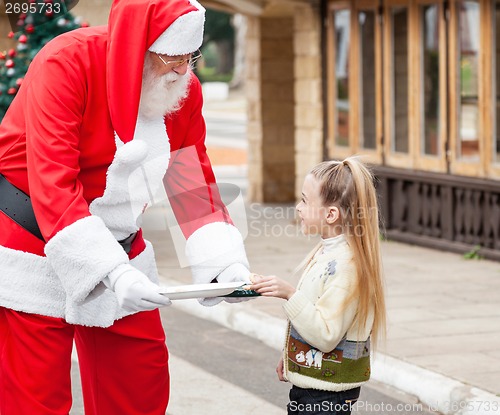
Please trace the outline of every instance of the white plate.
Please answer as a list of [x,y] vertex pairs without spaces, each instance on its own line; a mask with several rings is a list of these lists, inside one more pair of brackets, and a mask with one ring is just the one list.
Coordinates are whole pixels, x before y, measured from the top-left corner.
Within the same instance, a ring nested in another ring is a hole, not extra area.
[[231,283],[222,283],[200,284],[183,285],[166,287],[160,287],[160,293],[163,294],[172,300],[185,299],[199,298],[216,297],[226,295],[247,284],[243,282],[233,282]]

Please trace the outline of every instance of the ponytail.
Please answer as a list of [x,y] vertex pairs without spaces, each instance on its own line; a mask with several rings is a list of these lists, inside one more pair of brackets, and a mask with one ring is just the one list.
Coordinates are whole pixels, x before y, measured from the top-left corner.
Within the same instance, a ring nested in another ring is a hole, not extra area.
[[310,172],[321,182],[320,195],[325,206],[334,205],[339,208],[342,228],[347,241],[353,251],[353,258],[357,274],[356,286],[352,296],[346,300],[346,304],[354,298],[358,299],[358,305],[355,320],[360,330],[365,327],[372,312],[374,318],[372,332],[372,338],[375,345],[379,337],[385,337],[385,325],[386,317],[380,245],[379,210],[373,176],[366,166],[356,158],[350,157],[341,162],[322,162]]

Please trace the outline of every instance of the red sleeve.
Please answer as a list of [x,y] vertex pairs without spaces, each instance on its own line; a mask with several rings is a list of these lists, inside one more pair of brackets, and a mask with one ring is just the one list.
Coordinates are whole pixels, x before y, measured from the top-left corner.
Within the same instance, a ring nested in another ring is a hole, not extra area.
[[[183,130],[183,136],[169,134],[171,138],[172,151],[168,170],[163,181],[173,210],[177,220],[186,239],[195,231],[204,225],[215,222],[223,222],[232,223],[220,196],[213,171],[206,150],[205,142],[206,132],[205,122],[202,113],[202,107],[203,103],[201,86],[198,80],[193,76],[189,94],[183,107],[178,116],[178,128],[176,132],[176,120],[167,120],[167,131],[171,131],[175,134]],[[176,141],[181,143],[180,147],[175,145]]]
[[75,66],[56,55],[46,58],[35,67],[28,88],[26,107],[26,137],[28,181],[34,210],[41,232],[47,241],[60,230],[80,219],[89,215],[88,205],[83,196],[82,183],[78,180],[79,168],[79,133],[85,101],[85,89],[83,77]]

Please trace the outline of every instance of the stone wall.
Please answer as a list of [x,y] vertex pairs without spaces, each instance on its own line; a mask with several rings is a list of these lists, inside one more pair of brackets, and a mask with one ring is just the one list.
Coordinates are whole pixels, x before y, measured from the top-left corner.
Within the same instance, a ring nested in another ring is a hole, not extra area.
[[75,16],[79,16],[86,21],[92,26],[104,25],[107,24],[109,13],[111,6],[112,0],[80,0],[78,4],[70,11]]
[[323,146],[324,138],[322,88],[321,49],[321,23],[319,6],[307,4],[296,7],[294,17],[295,91],[295,199],[300,198],[302,185],[305,176],[310,169],[323,160]]
[[249,174],[249,200],[257,202],[286,202],[294,199],[294,172],[295,168],[294,151],[294,90],[293,17],[269,16],[271,17],[250,18],[247,37],[247,54],[246,58],[247,72],[246,86],[248,103]]
[[276,8],[268,15],[249,18],[249,28],[247,38],[247,73],[246,82],[248,105],[249,173],[249,200],[256,202],[277,203],[294,202],[301,193],[302,181],[308,170],[323,159],[323,116],[321,82],[320,14],[318,9],[307,3],[284,11]]
[[245,57],[246,61],[245,78],[245,85],[247,104],[247,127],[248,149],[248,171],[249,177],[248,200],[255,202],[261,202],[264,200],[263,189],[263,159],[261,101],[261,90],[260,86],[261,82],[260,59],[261,54],[260,47],[260,21],[259,17],[253,16],[247,18],[247,32]]

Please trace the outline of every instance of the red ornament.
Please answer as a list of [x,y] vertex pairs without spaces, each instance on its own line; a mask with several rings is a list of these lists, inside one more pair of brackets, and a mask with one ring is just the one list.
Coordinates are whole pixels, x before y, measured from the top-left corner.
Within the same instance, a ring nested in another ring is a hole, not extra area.
[[16,84],[19,88],[20,87],[22,83],[24,78],[19,78],[16,80]]
[[50,17],[54,16],[53,15],[53,11],[52,10],[48,10],[45,14],[45,16]]
[[0,52],[0,59],[4,60],[6,57],[6,53],[2,52]]
[[10,59],[6,61],[5,66],[8,68],[13,68],[15,65],[14,61],[11,59]]
[[25,31],[29,34],[30,34],[34,33],[35,29],[33,25],[32,24],[28,24],[25,29]]
[[16,56],[16,52],[15,49],[10,49],[8,52],[9,57],[14,57]]
[[21,19],[25,19],[27,17],[26,13],[23,13],[19,15],[20,20]]
[[88,22],[83,22],[82,24],[81,22],[81,27],[85,28],[90,26]]
[[19,19],[17,22],[17,26],[22,27],[24,25],[24,21],[23,19]]
[[7,93],[10,95],[15,95],[17,93],[17,89],[13,87],[12,87],[8,89]]
[[12,30],[10,33],[9,31],[8,37],[12,39],[14,37],[14,33]]
[[20,36],[18,40],[19,42],[24,44],[27,43],[27,39],[28,39],[26,35],[25,36],[24,34]]

